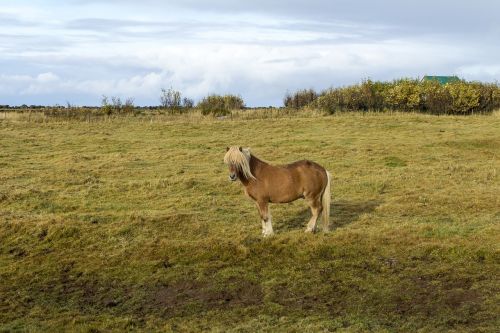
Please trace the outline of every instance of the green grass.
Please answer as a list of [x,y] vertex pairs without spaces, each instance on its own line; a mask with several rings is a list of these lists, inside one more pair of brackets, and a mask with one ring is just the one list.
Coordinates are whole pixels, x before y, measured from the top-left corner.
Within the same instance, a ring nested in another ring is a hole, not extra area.
[[[500,117],[496,115],[467,117],[412,115],[344,115],[339,116],[250,120],[148,121],[131,118],[97,122],[28,122],[14,119],[0,120],[0,331],[79,331],[83,332],[164,331],[310,332],[315,331],[363,332],[368,331],[393,332],[495,332],[499,326],[500,226]],[[262,240],[257,211],[237,183],[229,183],[227,170],[222,161],[226,146],[235,144],[250,146],[256,155],[275,164],[307,158],[324,165],[333,174],[332,233],[311,235],[303,233],[309,214],[303,201],[271,206],[277,236]]]

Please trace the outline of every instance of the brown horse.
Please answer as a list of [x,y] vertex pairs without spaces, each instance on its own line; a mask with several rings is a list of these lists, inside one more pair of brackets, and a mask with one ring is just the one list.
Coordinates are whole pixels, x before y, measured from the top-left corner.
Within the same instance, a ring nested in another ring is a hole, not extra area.
[[322,212],[323,220],[323,231],[329,231],[330,191],[331,175],[325,168],[312,161],[304,160],[281,166],[273,166],[252,155],[249,148],[233,146],[228,148],[223,160],[229,167],[229,177],[231,181],[240,180],[244,187],[245,194],[256,202],[262,222],[262,232],[265,237],[273,234],[271,215],[268,207],[268,203],[287,203],[302,198],[306,199],[313,215],[307,225],[306,232],[314,232],[316,228],[316,220]]

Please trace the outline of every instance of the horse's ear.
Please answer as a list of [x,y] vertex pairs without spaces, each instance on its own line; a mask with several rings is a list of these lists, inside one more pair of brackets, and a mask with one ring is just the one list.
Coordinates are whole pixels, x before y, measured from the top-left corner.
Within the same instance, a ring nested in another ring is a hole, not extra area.
[[226,147],[226,152],[229,151],[230,148],[228,147]]
[[239,149],[241,153],[243,150],[243,149],[240,145]]

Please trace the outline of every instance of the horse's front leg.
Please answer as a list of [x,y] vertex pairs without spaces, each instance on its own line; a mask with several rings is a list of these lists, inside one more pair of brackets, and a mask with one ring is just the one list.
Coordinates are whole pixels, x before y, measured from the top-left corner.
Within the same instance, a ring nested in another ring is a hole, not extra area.
[[272,226],[272,220],[271,216],[267,202],[261,201],[262,202],[257,202],[258,210],[259,208],[259,213],[261,218],[262,226],[262,233],[265,238],[274,234]]

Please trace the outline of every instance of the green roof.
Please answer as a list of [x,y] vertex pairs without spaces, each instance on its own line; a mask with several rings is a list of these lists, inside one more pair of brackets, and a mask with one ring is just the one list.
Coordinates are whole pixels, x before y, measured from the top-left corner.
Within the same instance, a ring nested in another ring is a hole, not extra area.
[[436,81],[440,83],[440,84],[444,84],[448,83],[457,82],[461,80],[456,76],[430,76],[426,75],[425,77],[424,75],[423,81]]

